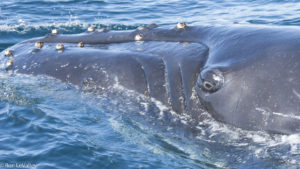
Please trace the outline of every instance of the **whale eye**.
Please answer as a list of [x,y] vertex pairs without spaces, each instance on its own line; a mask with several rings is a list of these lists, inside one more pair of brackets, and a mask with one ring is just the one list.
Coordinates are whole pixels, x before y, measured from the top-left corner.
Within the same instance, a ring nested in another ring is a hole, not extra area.
[[217,69],[204,69],[199,75],[197,80],[197,84],[200,89],[205,92],[212,93],[218,91],[222,86],[224,82],[224,76],[223,76],[221,71]]

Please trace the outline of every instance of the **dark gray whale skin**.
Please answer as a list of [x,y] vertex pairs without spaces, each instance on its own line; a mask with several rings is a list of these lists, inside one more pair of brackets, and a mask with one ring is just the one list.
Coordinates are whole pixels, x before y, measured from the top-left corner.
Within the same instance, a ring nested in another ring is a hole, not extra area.
[[[121,31],[97,32],[68,35],[48,35],[44,37],[32,39],[15,45],[10,48],[13,52],[13,65],[5,67],[6,62],[11,59],[1,52],[1,62],[3,69],[19,73],[38,75],[48,75],[81,87],[91,84],[96,84],[99,90],[105,90],[115,84],[119,84],[129,89],[133,90],[160,101],[171,108],[179,114],[189,113],[196,121],[201,120],[202,111],[208,111],[216,120],[249,130],[263,130],[271,132],[288,134],[300,132],[300,28],[292,27],[237,26],[189,26],[181,29],[177,28],[162,28],[150,26],[133,31]],[[38,41],[44,42],[44,47],[40,49],[35,48],[34,43]],[[65,45],[64,51],[60,51],[55,48],[56,43],[61,43]],[[142,41],[135,41],[136,34],[142,34]],[[77,42],[84,42],[85,47],[81,48],[77,47]]]

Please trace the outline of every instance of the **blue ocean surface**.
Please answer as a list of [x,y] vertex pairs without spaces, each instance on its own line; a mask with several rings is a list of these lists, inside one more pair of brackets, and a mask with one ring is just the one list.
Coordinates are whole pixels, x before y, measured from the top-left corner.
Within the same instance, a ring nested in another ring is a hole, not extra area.
[[[0,72],[0,168],[32,168],[45,169],[54,168],[75,169],[79,168],[86,169],[110,168],[114,169],[125,168],[236,168],[300,168],[300,134],[285,135],[271,134],[261,131],[248,131],[218,122],[211,117],[202,122],[192,130],[181,122],[185,117],[176,116],[163,105],[155,102],[151,103],[145,98],[138,94],[120,87],[105,93],[83,92],[76,87],[49,77],[37,77],[25,75],[19,75],[11,76],[6,73]],[[62,34],[72,34],[84,32],[90,26],[112,30],[134,30],[139,26],[154,23],[165,26],[171,26],[183,21],[190,25],[232,25],[236,24],[251,25],[259,24],[268,25],[277,25],[300,26],[300,1],[296,0],[205,0],[201,1],[193,0],[160,0],[156,1],[146,0],[134,1],[118,0],[0,0],[0,51],[26,39],[43,36],[56,27]]]

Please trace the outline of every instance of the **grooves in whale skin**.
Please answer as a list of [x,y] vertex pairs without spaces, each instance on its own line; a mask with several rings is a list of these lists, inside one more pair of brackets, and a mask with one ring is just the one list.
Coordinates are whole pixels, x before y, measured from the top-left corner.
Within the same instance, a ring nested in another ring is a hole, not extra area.
[[175,28],[160,28],[153,24],[146,27],[141,27],[133,31],[119,31],[95,30],[91,27],[86,33],[69,35],[61,35],[55,30],[50,34],[44,37],[32,39],[15,45],[1,53],[1,67],[6,71],[17,73],[40,75],[48,75],[81,87],[91,83],[96,84],[99,90],[105,90],[117,82],[126,88],[133,90],[160,101],[171,108],[179,114],[188,113],[197,121],[201,119],[201,115],[204,110],[209,112],[215,119],[244,129],[255,130],[263,130],[279,133],[296,133],[300,131],[300,28],[292,27],[226,26],[188,26],[181,22]]

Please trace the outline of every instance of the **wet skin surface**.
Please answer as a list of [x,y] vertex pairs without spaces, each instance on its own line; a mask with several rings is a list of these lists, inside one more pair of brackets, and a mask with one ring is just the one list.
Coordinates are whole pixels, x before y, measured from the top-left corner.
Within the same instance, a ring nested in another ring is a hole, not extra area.
[[[294,133],[300,131],[300,81],[299,77],[300,69],[300,29],[279,27],[213,26],[162,28],[153,25],[142,27],[135,31],[108,31],[104,30],[71,35],[51,34],[44,37],[26,41],[11,47],[13,57],[6,56],[2,53],[2,64],[9,67],[5,69],[20,73],[39,75],[45,74],[82,87],[91,83],[97,84],[100,90],[104,90],[117,83],[127,88],[138,92],[160,101],[171,108],[179,114],[188,112],[197,120],[201,120],[201,110],[205,109],[209,111],[215,119],[246,129],[255,130],[265,130],[278,133]],[[37,42],[43,42],[43,47],[39,49],[33,45]],[[65,46],[59,50],[55,49],[58,42]],[[77,47],[78,42],[83,42],[84,47]],[[14,61],[8,65],[9,60]]]

